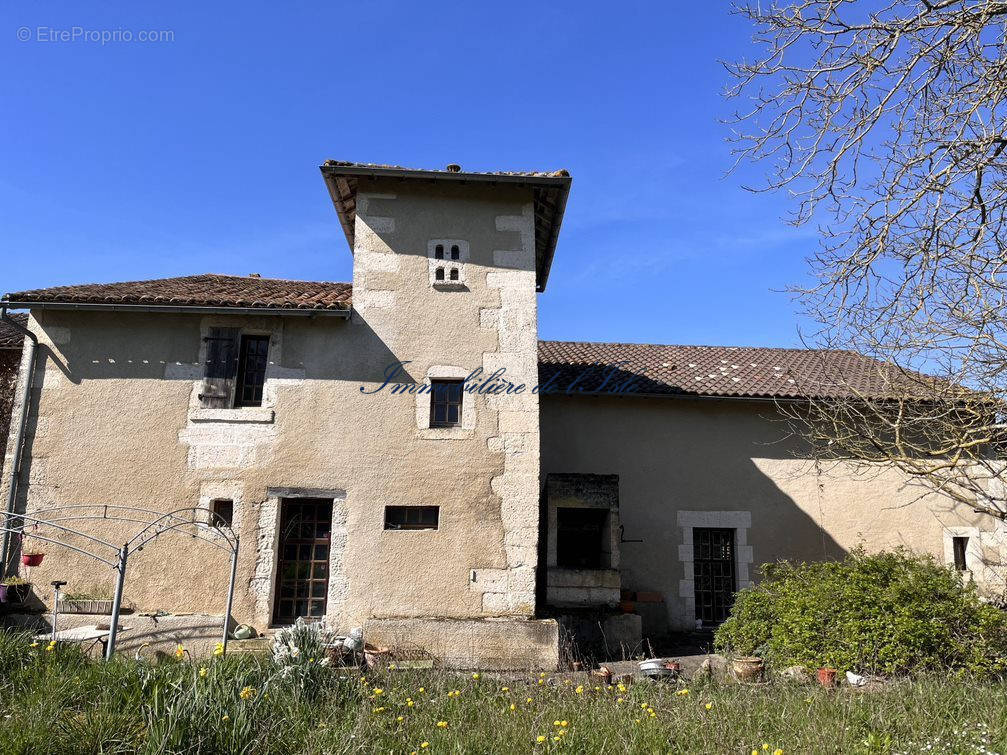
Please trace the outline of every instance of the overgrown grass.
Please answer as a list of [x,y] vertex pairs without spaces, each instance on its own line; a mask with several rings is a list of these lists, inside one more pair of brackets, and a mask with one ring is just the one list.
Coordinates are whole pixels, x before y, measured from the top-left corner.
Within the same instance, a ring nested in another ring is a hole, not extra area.
[[384,671],[360,677],[339,669],[321,669],[302,686],[303,676],[279,674],[270,659],[244,656],[146,665],[123,658],[108,664],[86,658],[74,648],[35,645],[24,635],[0,631],[0,753],[238,752],[242,753],[447,752],[485,753],[572,752],[752,753],[781,749],[786,753],[920,752],[926,749],[952,753],[1007,752],[1007,685],[935,676],[900,682],[869,692],[845,689],[834,691],[782,682],[761,686],[716,683],[665,685],[637,682],[624,690],[530,674],[508,679],[437,671]]

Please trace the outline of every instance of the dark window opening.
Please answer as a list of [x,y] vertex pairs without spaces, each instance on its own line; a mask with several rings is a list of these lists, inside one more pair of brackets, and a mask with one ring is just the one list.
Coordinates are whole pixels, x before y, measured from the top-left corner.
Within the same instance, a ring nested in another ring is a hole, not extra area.
[[210,508],[211,514],[210,521],[210,525],[214,527],[231,526],[233,522],[233,500],[229,499],[216,499],[211,501]]
[[458,260],[460,254],[459,245],[452,245],[450,251],[452,260]]
[[444,281],[444,268],[438,267],[435,272],[435,279],[439,281]]
[[602,561],[604,546],[604,539],[609,513],[608,509],[592,508],[568,508],[560,507],[556,509],[557,517],[557,566],[562,568],[581,569],[600,569],[603,565]]
[[462,399],[462,393],[463,381],[459,380],[431,380],[431,404],[430,427],[453,427],[461,424]]
[[237,386],[235,401],[235,407],[248,406],[261,406],[264,382],[268,359],[269,336],[257,336],[246,335],[241,338],[240,358],[238,363]]
[[450,280],[455,281],[457,281],[459,277],[459,272],[456,268],[452,268],[450,272]]
[[435,248],[435,259],[444,259],[444,249],[443,245],[438,244]]
[[705,624],[718,624],[728,618],[733,602],[736,589],[735,558],[735,530],[723,528],[693,528],[693,552],[695,599],[695,616]]
[[389,530],[404,530],[437,529],[439,524],[439,506],[386,506],[384,529]]
[[955,569],[959,571],[968,571],[966,555],[969,539],[968,537],[953,537],[952,543]]

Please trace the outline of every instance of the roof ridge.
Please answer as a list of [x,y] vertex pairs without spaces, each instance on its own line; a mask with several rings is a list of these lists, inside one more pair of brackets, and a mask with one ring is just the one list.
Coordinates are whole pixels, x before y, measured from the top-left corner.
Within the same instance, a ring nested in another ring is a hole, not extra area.
[[540,344],[561,344],[611,346],[633,346],[667,348],[727,349],[763,351],[784,351],[802,353],[847,353],[865,356],[859,352],[849,349],[822,349],[810,347],[784,347],[762,346],[719,345],[707,344],[674,344],[642,342],[594,341],[572,341],[539,339]]

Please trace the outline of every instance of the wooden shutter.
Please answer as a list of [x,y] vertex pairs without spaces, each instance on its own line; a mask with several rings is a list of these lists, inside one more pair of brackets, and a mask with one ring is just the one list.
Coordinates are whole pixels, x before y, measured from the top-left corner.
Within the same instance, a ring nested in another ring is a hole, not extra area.
[[202,390],[200,394],[201,406],[208,408],[229,408],[237,372],[239,328],[210,328],[209,334],[205,339],[207,348]]

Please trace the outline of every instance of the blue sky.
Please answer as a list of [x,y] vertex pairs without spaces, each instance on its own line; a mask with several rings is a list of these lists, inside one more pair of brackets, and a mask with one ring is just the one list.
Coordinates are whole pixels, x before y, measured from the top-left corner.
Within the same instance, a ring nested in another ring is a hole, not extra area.
[[[794,304],[780,289],[804,276],[804,256],[816,243],[813,229],[792,229],[784,223],[785,197],[750,194],[740,187],[762,173],[753,167],[725,178],[732,159],[719,119],[732,109],[720,96],[728,77],[717,60],[751,55],[750,29],[721,2],[700,3],[467,2],[118,3],[6,2],[0,16],[0,112],[4,113],[0,158],[0,290],[9,291],[60,284],[148,278],[208,272],[349,281],[352,260],[317,168],[327,158],[438,168],[454,161],[471,170],[569,170],[575,180],[548,288],[540,298],[540,335],[552,339],[784,346],[799,345]],[[156,43],[38,41],[77,26],[90,31],[169,30],[175,41]]]

